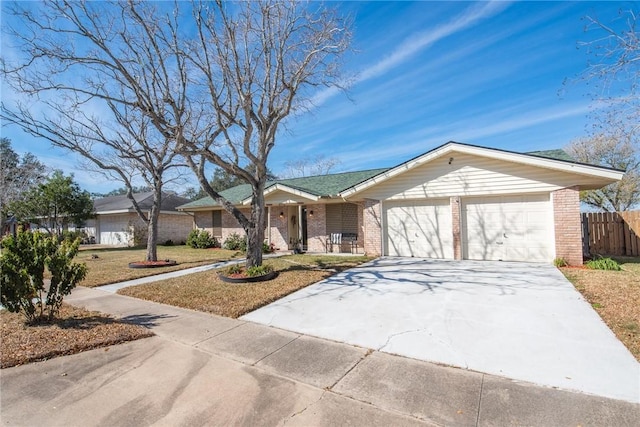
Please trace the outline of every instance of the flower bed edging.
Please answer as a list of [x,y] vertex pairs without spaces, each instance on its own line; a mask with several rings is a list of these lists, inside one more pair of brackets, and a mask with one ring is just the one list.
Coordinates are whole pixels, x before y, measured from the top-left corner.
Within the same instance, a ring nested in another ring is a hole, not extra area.
[[264,275],[248,277],[233,277],[227,276],[221,273],[218,273],[218,277],[224,282],[229,283],[249,283],[267,281],[272,279],[276,277],[277,271],[272,271]]
[[128,264],[128,268],[157,268],[162,267],[173,266],[177,265],[177,261],[173,260],[162,260],[160,261],[144,261],[132,262]]

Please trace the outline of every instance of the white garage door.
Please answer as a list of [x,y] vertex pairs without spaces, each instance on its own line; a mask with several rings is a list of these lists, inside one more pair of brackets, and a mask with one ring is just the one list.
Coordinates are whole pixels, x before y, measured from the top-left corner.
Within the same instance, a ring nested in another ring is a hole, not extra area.
[[548,194],[537,195],[471,198],[463,200],[462,223],[462,233],[463,255],[464,259],[481,260],[527,261],[548,262],[554,259],[554,239],[552,210]]
[[430,258],[453,258],[452,223],[449,199],[437,199],[439,200],[391,202],[385,204],[385,221],[387,233],[386,244],[386,254],[392,256],[408,256]]
[[103,215],[99,217],[99,242],[97,243],[108,245],[127,245],[129,241],[129,235],[126,231],[128,228],[127,215]]

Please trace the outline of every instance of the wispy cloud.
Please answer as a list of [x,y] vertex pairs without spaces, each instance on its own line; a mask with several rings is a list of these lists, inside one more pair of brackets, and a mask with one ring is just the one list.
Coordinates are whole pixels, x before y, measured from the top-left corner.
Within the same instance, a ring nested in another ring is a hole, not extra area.
[[483,19],[494,15],[505,9],[507,2],[491,2],[476,4],[446,23],[433,29],[413,35],[398,46],[391,54],[374,65],[364,70],[357,79],[358,83],[381,75],[396,67],[420,51],[432,45],[436,42],[448,36],[472,26]]
[[[423,153],[450,140],[471,143],[480,143],[480,139],[495,137],[506,134],[539,127],[570,118],[584,116],[589,110],[589,105],[580,103],[568,105],[558,105],[551,108],[540,108],[528,111],[499,111],[477,116],[473,120],[469,117],[459,117],[456,121],[452,121],[445,124],[428,127],[397,134],[390,140],[378,143],[374,146],[368,146],[366,150],[358,149],[339,153],[340,158],[350,158],[348,169],[370,168],[373,159],[388,159],[387,164],[376,163],[376,166],[392,166],[396,163]],[[534,138],[537,133],[532,131],[531,134]],[[489,142],[482,145],[494,146]]]
[[[482,20],[498,14],[508,6],[509,2],[497,1],[489,1],[475,4],[447,22],[430,30],[414,34],[401,43],[387,56],[376,63],[362,70],[350,84],[352,86],[383,75],[411,58],[420,51],[451,35],[471,27]],[[319,106],[341,91],[334,88],[329,88],[317,93],[312,100],[312,105]]]

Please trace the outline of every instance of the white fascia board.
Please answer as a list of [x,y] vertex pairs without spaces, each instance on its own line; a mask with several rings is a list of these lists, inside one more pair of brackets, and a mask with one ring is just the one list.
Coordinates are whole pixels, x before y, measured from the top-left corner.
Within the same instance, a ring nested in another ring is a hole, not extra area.
[[455,151],[512,162],[561,171],[565,172],[616,180],[620,180],[625,172],[597,166],[569,162],[561,160],[541,157],[535,155],[515,153],[472,146],[458,145],[454,145],[450,151]]
[[104,215],[119,214],[130,213],[135,211],[127,209],[122,209],[122,210],[102,211],[96,212],[95,215]]
[[[314,195],[291,187],[278,183],[267,188],[263,193],[265,197],[270,194],[277,191],[283,191],[283,192],[302,197],[309,200],[314,201],[319,200],[319,197]],[[242,205],[248,205],[252,202],[250,197],[242,201]]]
[[436,149],[402,164],[342,192],[340,196],[346,198],[403,173],[416,167],[427,163],[436,158],[455,153],[463,153],[500,160],[567,172],[583,175],[608,179],[613,182],[618,181],[622,178],[624,172],[601,167],[574,163],[531,155],[511,152],[475,146],[452,143],[448,143]]

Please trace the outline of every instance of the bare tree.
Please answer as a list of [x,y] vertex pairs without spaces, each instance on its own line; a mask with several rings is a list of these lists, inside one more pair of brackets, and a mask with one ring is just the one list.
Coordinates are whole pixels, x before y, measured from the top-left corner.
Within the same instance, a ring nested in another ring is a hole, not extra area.
[[[308,106],[314,91],[317,87],[339,86],[340,79],[339,70],[341,56],[349,46],[350,36],[348,25],[335,11],[319,4],[282,0],[233,3],[217,2],[211,10],[201,5],[194,13],[198,36],[190,51],[190,61],[199,72],[198,80],[208,91],[217,122],[217,129],[194,129],[176,136],[189,155],[189,161],[203,189],[238,220],[248,236],[247,266],[261,265],[266,216],[263,192],[267,178],[267,159],[275,144],[278,130],[284,120],[294,111]],[[206,178],[206,166],[209,162],[251,185],[251,214],[247,217],[212,188]]]
[[638,9],[619,10],[619,15],[617,19],[611,22],[607,23],[594,16],[588,16],[584,18],[586,22],[585,30],[590,36],[592,40],[579,43],[579,47],[586,49],[589,60],[586,68],[580,77],[589,82],[590,86],[590,94],[596,102],[594,106],[594,133],[601,133],[603,128],[613,124],[617,127],[624,126],[629,133],[637,133],[640,120],[640,100],[638,91],[640,80],[640,37],[638,25]]
[[[182,14],[183,3],[176,2],[170,10],[163,4],[130,1],[105,3],[49,1],[33,10],[15,7],[11,10],[22,26],[12,31],[12,37],[21,42],[20,50],[26,53],[19,64],[3,64],[3,73],[20,92],[38,97],[51,115],[35,116],[27,105],[2,106],[2,117],[33,134],[80,153],[100,168],[118,176],[131,189],[134,170],[155,190],[157,201],[168,169],[174,167],[179,154],[184,156],[204,190],[236,218],[248,236],[247,266],[261,265],[266,218],[263,192],[267,176],[267,160],[283,120],[297,109],[308,107],[315,88],[340,85],[339,60],[351,41],[348,26],[334,11],[319,4],[277,0],[248,2],[196,2],[188,6],[189,14]],[[212,164],[252,186],[251,213],[248,217],[213,189],[205,177]],[[153,208],[149,220],[149,244],[157,226]],[[107,106],[98,113],[89,113],[96,105]],[[148,259],[155,259],[155,253],[148,248]]]
[[341,164],[340,160],[334,157],[327,158],[323,155],[319,155],[315,157],[309,157],[285,162],[285,170],[283,173],[283,178],[291,178],[329,174],[335,167]]
[[[171,115],[165,103],[166,95],[185,84],[186,70],[172,50],[166,47],[176,42],[177,16],[170,13],[160,14],[152,7],[138,8],[136,3],[115,2],[108,4],[85,2],[50,1],[37,5],[5,5],[5,12],[12,14],[19,24],[7,28],[8,35],[20,53],[14,61],[2,60],[2,74],[24,99],[12,105],[2,103],[1,116],[5,121],[17,125],[32,135],[46,139],[54,145],[80,154],[94,170],[126,185],[127,194],[139,216],[148,225],[147,260],[157,260],[156,244],[163,185],[179,176],[180,161],[174,138],[157,126],[155,114]],[[154,191],[153,203],[149,213],[142,211],[133,196],[135,180],[141,180]]]
[[576,140],[566,147],[566,151],[574,158],[581,162],[600,165],[626,171],[621,181],[609,185],[600,189],[581,192],[581,201],[597,209],[607,211],[625,211],[640,203],[640,159],[638,155],[638,146],[632,135],[627,134],[618,129],[617,132],[610,129],[608,133],[603,133]]

